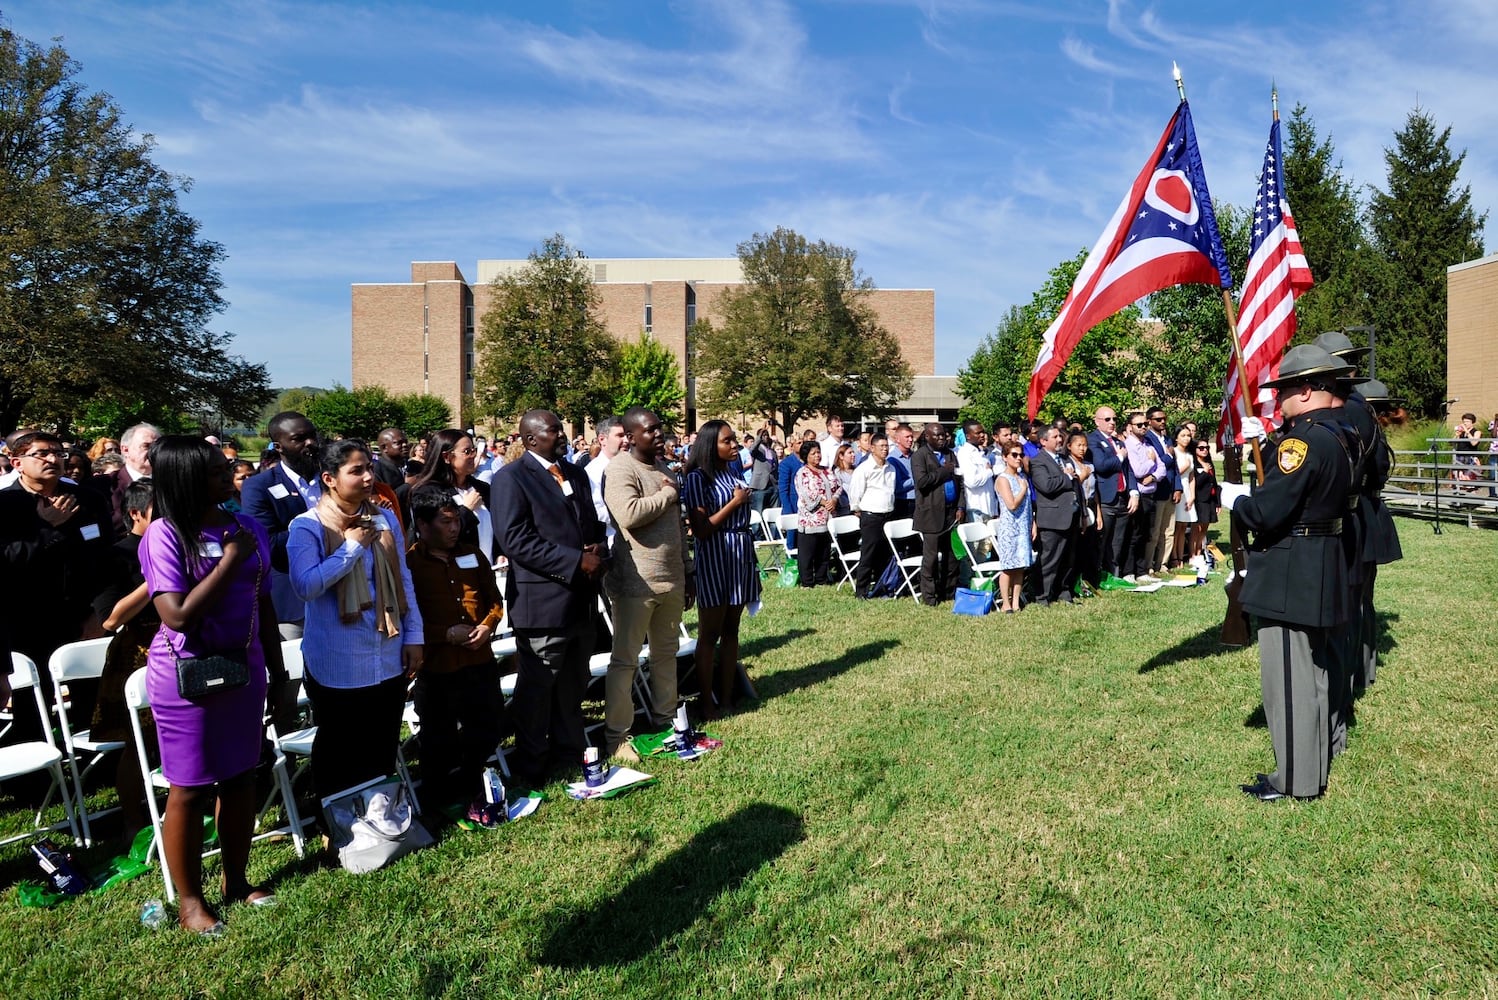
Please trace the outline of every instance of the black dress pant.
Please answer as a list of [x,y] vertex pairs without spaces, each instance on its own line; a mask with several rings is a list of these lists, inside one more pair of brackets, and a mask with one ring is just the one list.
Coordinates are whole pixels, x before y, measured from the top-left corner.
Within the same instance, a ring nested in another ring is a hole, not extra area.
[[497,664],[491,657],[489,661],[442,673],[424,671],[418,675],[412,697],[421,723],[420,736],[423,798],[435,808],[476,799],[482,794],[482,775],[485,764],[496,751],[503,734],[504,711]]
[[859,560],[855,575],[855,594],[866,598],[889,562],[891,550],[884,532],[884,527],[893,515],[889,513],[864,512],[859,513]]
[[828,531],[814,532],[801,531],[799,535],[797,545],[797,563],[800,587],[810,588],[827,582],[831,557],[831,535]]
[[595,623],[591,613],[563,634],[541,629],[516,629],[517,683],[509,711],[516,735],[516,751],[512,759],[511,771],[519,787],[539,787],[555,765],[580,770],[585,740],[582,701],[589,677],[589,659],[594,647]]
[[1038,532],[1040,543],[1040,579],[1039,598],[1043,601],[1052,602],[1062,599],[1063,594],[1070,600],[1070,591],[1064,586],[1070,574],[1075,529],[1074,525],[1066,529],[1040,528]]
[[1102,518],[1101,531],[1098,541],[1098,565],[1100,573],[1107,573],[1121,577],[1131,571],[1125,568],[1130,537],[1130,516],[1127,512],[1128,495],[1122,492],[1114,503],[1101,505]]
[[1147,551],[1151,537],[1155,512],[1155,503],[1152,495],[1141,494],[1136,512],[1129,517],[1125,543],[1125,554],[1120,563],[1122,570],[1118,575],[1122,576],[1133,575],[1137,577],[1151,572],[1153,568],[1148,565]]
[[325,798],[370,780],[394,774],[408,681],[403,673],[370,686],[354,688],[334,688],[319,684],[310,673],[304,675],[303,684],[312,706],[317,728],[310,755],[311,773],[318,798]]
[[951,541],[952,529],[937,533],[921,533],[922,545],[922,561],[920,571],[920,598],[923,603],[933,605],[952,598],[958,585],[958,561],[952,552]]

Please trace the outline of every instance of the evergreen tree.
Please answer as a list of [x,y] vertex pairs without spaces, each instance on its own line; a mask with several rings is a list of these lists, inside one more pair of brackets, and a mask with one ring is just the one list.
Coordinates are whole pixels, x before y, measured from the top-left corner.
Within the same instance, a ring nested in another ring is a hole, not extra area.
[[599,318],[600,302],[588,271],[561,234],[555,234],[528,255],[527,266],[494,279],[491,303],[481,319],[477,343],[479,355],[475,373],[475,401],[480,410],[497,423],[510,424],[528,409],[547,408],[578,425],[584,418],[604,416],[613,403],[619,348]]
[[679,366],[674,355],[647,332],[642,331],[639,341],[624,346],[621,357],[617,393],[612,411],[620,415],[634,406],[644,407],[656,413],[666,430],[674,430],[681,417],[680,406],[684,398]]
[[1369,249],[1355,186],[1344,177],[1330,137],[1319,138],[1313,118],[1303,104],[1296,105],[1287,124],[1283,168],[1286,194],[1315,284],[1298,298],[1296,307],[1298,323],[1297,343],[1309,342],[1322,332],[1369,323],[1370,296],[1376,279],[1376,259]]
[[756,234],[736,248],[747,286],[726,291],[720,300],[721,327],[700,319],[691,332],[700,408],[707,412],[779,414],[788,432],[802,416],[817,413],[885,413],[912,391],[912,372],[902,356],[898,339],[879,323],[865,295],[874,285],[857,271],[855,251],[822,241],[812,242],[790,229],[778,228],[771,234]]
[[1404,128],[1395,133],[1395,147],[1386,148],[1387,190],[1373,189],[1368,212],[1369,231],[1382,264],[1373,316],[1378,329],[1378,373],[1395,394],[1409,399],[1411,409],[1429,415],[1441,414],[1445,396],[1447,355],[1446,268],[1451,265],[1483,256],[1482,232],[1488,213],[1477,214],[1472,207],[1469,187],[1456,183],[1466,151],[1453,155],[1449,145],[1451,128],[1438,132],[1432,116],[1418,107],[1409,114]]

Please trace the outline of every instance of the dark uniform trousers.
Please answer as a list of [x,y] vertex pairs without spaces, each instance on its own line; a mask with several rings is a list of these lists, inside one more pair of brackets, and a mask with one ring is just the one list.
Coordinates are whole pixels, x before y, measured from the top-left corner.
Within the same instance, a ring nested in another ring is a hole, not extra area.
[[1330,771],[1333,686],[1341,676],[1335,666],[1328,629],[1260,619],[1259,638],[1263,703],[1278,769],[1269,776],[1271,785],[1291,796],[1310,797],[1320,795],[1327,785]]

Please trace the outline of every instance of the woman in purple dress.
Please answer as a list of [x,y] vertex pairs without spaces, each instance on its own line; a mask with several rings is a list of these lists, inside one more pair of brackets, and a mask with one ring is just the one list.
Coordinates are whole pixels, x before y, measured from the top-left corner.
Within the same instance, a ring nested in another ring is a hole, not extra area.
[[[155,515],[140,544],[141,568],[163,625],[148,650],[146,686],[156,724],[163,772],[170,785],[163,828],[164,860],[180,893],[178,924],[184,929],[216,935],[224,926],[203,896],[201,861],[204,816],[215,806],[222,852],[224,901],[266,905],[273,893],[249,883],[245,874],[255,818],[254,771],[259,758],[268,692],[278,699],[286,683],[276,618],[269,596],[269,542],[263,526],[248,516],[230,513],[217,506],[233,496],[231,464],[218,449],[197,437],[167,435],[151,447]],[[217,654],[248,663],[249,682],[245,686],[189,699],[178,693],[177,661]]]
[[[692,450],[682,493],[694,538],[699,632],[694,664],[700,687],[703,718],[716,718],[721,710],[735,708],[734,687],[738,666],[740,620],[745,606],[760,599],[760,581],[749,521],[751,493],[743,481],[735,432],[725,421],[713,420],[702,426]],[[719,666],[714,671],[714,653],[720,653]]]

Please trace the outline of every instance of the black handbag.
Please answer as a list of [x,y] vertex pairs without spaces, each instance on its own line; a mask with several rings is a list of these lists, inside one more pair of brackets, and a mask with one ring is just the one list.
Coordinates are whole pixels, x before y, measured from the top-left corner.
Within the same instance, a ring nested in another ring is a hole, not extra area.
[[[235,690],[247,686],[249,679],[248,651],[253,642],[258,622],[258,599],[251,604],[251,623],[244,650],[185,659],[179,657],[175,648],[168,642],[176,667],[178,692],[183,699],[194,700],[213,694]],[[257,567],[255,593],[259,592],[262,567],[257,553]]]
[[249,664],[234,659],[229,655],[218,654],[210,656],[185,659],[176,658],[177,681],[179,694],[185,699],[194,700],[209,694],[237,689],[247,686],[249,679]]

